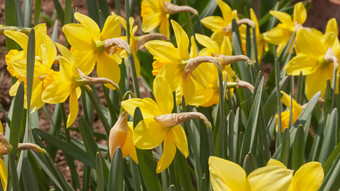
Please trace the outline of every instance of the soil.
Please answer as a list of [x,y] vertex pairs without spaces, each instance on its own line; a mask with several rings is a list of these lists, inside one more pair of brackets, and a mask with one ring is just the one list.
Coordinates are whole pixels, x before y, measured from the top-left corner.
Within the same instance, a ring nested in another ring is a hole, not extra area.
[[[325,0],[314,0],[308,12],[307,20],[304,26],[314,27],[322,31],[324,31],[327,21],[331,18],[335,17],[340,22],[340,6],[339,4],[340,0],[332,0],[332,2]],[[0,105],[8,112],[12,99],[8,94],[12,81],[10,75],[6,69],[5,56],[6,52],[5,37],[0,35]],[[71,175],[63,153],[59,150],[56,157],[55,162],[61,170],[63,174],[70,183],[71,179]],[[42,0],[41,12],[51,18],[55,12],[53,0]],[[42,110],[39,115],[39,124],[41,129],[48,131],[51,124],[47,116],[46,112]],[[77,11],[87,15],[86,1],[80,0],[73,0],[73,6]],[[4,24],[4,20],[5,0],[0,0],[0,24]],[[82,181],[83,169],[83,164],[78,161],[74,161],[78,172],[80,182]],[[105,132],[101,123],[96,115],[94,126],[94,131]],[[58,43],[65,43],[65,38],[62,33],[60,26],[59,28],[59,34]],[[114,0],[108,0],[110,11],[114,11]],[[78,139],[81,139],[80,133],[72,132],[71,136]],[[267,77],[271,69],[269,66],[263,70]],[[103,93],[99,93],[102,103],[105,104]],[[2,112],[0,112],[0,118],[3,123],[5,122],[4,116]],[[48,105],[49,111],[53,113],[54,107],[53,105]],[[142,95],[146,95],[146,89],[141,86]],[[52,31],[52,27],[48,25],[48,34],[51,35]],[[99,143],[105,145],[107,144],[106,141],[100,140]],[[137,15],[136,22],[140,24],[140,17]],[[62,6],[64,4],[64,0],[59,0]],[[44,22],[44,20],[40,18],[40,22]],[[98,91],[100,92],[101,87],[98,87]],[[122,14],[124,17],[124,10],[122,10]],[[77,127],[77,120],[74,126]],[[82,112],[81,105],[79,111]]]

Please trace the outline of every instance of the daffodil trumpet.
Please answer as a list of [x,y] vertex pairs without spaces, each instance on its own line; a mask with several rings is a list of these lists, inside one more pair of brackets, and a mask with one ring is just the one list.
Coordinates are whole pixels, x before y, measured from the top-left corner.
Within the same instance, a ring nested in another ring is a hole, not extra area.
[[164,8],[166,12],[172,14],[176,14],[182,12],[190,12],[195,15],[198,15],[198,11],[195,9],[189,6],[182,6],[176,5],[166,1],[163,1]]
[[[250,19],[246,18],[242,18],[244,19],[237,20],[236,23],[239,26],[243,24],[246,24],[253,28],[255,28],[255,22]],[[222,30],[228,33],[232,31],[232,23],[231,23],[226,26],[222,28]]]

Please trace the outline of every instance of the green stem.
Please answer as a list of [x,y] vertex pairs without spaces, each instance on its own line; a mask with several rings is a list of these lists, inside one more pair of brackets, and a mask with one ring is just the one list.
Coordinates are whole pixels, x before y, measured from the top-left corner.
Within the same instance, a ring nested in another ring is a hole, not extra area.
[[222,71],[220,70],[218,70],[219,82],[219,101],[220,119],[220,126],[219,130],[220,134],[220,153],[219,153],[221,158],[224,158],[225,144],[225,133],[224,129],[225,125],[225,120],[224,103],[224,95],[223,88],[224,90],[223,84],[223,80]]

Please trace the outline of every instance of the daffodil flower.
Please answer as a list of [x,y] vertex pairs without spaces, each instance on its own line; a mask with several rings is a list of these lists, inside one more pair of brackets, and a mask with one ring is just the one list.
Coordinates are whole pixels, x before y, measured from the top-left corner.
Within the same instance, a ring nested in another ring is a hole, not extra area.
[[[197,42],[206,47],[199,51],[199,56],[213,56],[217,54],[224,55],[232,55],[232,46],[228,36],[223,36],[223,41],[219,41],[200,34],[195,35]],[[219,90],[218,73],[217,68],[214,64],[210,63],[202,63],[200,66],[206,77],[206,83],[208,84],[206,87],[206,91],[211,91],[210,97],[206,97],[206,102],[200,105],[201,106],[208,107],[219,102]],[[228,82],[234,82],[233,78],[237,75],[232,69],[230,65],[225,65],[223,68],[223,81],[228,75]],[[233,90],[228,90],[232,96]],[[226,92],[226,96],[228,100],[228,95]]]
[[298,169],[293,177],[293,171],[286,168],[284,164],[274,159],[270,159],[267,164],[267,166],[259,168],[250,173],[248,176],[241,166],[233,162],[217,157],[211,156],[209,159],[209,167],[211,182],[214,191],[236,190],[243,191],[247,191],[254,190],[259,191],[263,190],[290,191],[307,190],[316,191],[320,188],[324,178],[324,172],[321,164],[317,162],[310,162],[305,164]]
[[[67,24],[63,27],[63,31],[67,39],[74,49],[73,56],[76,61],[77,65],[76,67],[86,74],[86,75],[92,72],[96,61],[97,63],[97,72],[98,76],[107,78],[119,84],[120,76],[120,72],[119,65],[122,61],[121,57],[118,53],[125,49],[130,49],[127,44],[123,40],[119,43],[125,43],[121,46],[116,43],[112,44],[113,40],[118,41],[121,33],[121,27],[117,16],[112,15],[108,16],[101,32],[97,24],[89,17],[78,12],[74,14],[76,20],[78,20],[81,24]],[[112,89],[116,88],[107,83],[106,86]]]
[[332,81],[334,73],[334,65],[338,63],[335,63],[332,61],[336,61],[332,47],[336,39],[335,33],[331,32],[327,33],[321,38],[314,34],[307,29],[303,28],[297,32],[296,41],[296,45],[299,52],[293,59],[291,59],[284,69],[288,75],[300,75],[301,71],[303,75],[307,75],[306,82],[306,95],[307,99],[311,99],[312,96],[319,91],[321,91],[321,96],[323,96],[325,92],[327,79],[328,80]]
[[231,26],[232,20],[233,19],[238,20],[237,11],[230,8],[230,6],[221,0],[217,0],[218,5],[222,13],[222,17],[218,16],[209,16],[202,19],[201,21],[203,25],[213,31],[213,38],[219,40],[217,41],[221,42],[223,38],[223,36],[227,36],[231,39],[231,30],[226,30],[228,26]]
[[268,31],[264,33],[264,39],[268,42],[275,45],[278,45],[277,52],[279,54],[280,54],[293,34],[299,30],[302,26],[306,20],[307,16],[307,12],[304,6],[301,2],[294,4],[293,19],[288,13],[277,11],[270,11],[270,14],[277,18],[280,22],[277,26]]
[[170,36],[169,27],[170,29],[169,18],[170,14],[175,14],[179,12],[187,11],[191,12],[196,15],[198,14],[196,10],[188,6],[180,6],[174,5],[170,3],[172,1],[168,0],[142,0],[141,6],[142,28],[143,32],[147,32],[146,33],[150,32],[159,26],[159,32],[169,38]]
[[109,136],[109,149],[111,158],[112,158],[115,150],[118,146],[121,147],[123,156],[124,159],[126,156],[130,156],[138,165],[138,161],[135,146],[133,140],[133,125],[132,123],[127,121],[128,116],[126,112],[123,112],[118,119],[114,126],[111,128]]
[[150,41],[145,44],[146,49],[153,55],[155,60],[153,63],[153,74],[162,76],[168,81],[172,91],[176,91],[176,99],[177,103],[181,103],[182,96],[184,96],[186,103],[192,105],[199,105],[206,102],[206,97],[207,96],[203,95],[209,92],[204,91],[204,81],[205,77],[204,73],[198,71],[201,69],[193,70],[193,74],[186,77],[185,78],[183,74],[185,66],[186,66],[191,58],[195,58],[197,55],[197,51],[195,42],[193,36],[191,39],[191,48],[190,55],[188,51],[189,45],[189,39],[187,35],[180,25],[176,21],[171,21],[175,35],[177,44],[177,48],[176,49],[172,43],[158,40],[154,40]]
[[[301,114],[303,109],[302,108],[299,104],[287,94],[285,92],[281,91],[282,94],[281,101],[286,107],[291,109],[283,112],[281,112],[281,131],[283,132],[285,128],[288,128],[289,126],[290,118],[290,114],[292,111],[292,123],[294,124],[298,118],[300,114]],[[276,121],[276,125],[278,122],[278,115],[275,115]],[[291,98],[292,99],[292,103],[291,100]]]
[[201,119],[205,121],[205,123],[209,123],[207,119],[202,114],[195,112],[188,112],[177,114],[171,114],[174,104],[172,92],[168,83],[163,77],[157,76],[154,81],[153,85],[156,102],[149,98],[139,99],[141,98],[135,98],[124,101],[121,104],[125,111],[126,111],[131,115],[133,115],[136,108],[139,107],[142,113],[144,119],[138,123],[133,132],[133,139],[137,148],[142,149],[152,149],[158,146],[163,142],[163,153],[157,165],[156,173],[160,173],[168,167],[174,159],[177,147],[182,154],[186,157],[189,155],[187,139],[184,129],[179,124],[187,120],[194,119]]
[[[51,67],[55,60],[57,53],[54,43],[51,39],[46,33],[46,24],[39,24],[34,28],[35,32],[35,61],[34,70],[33,85],[32,90],[31,107],[34,111],[42,107],[44,103],[41,98],[42,93],[45,88],[55,80],[58,76],[57,72],[53,71]],[[19,85],[23,80],[26,91],[26,70],[27,66],[26,62],[27,58],[27,52],[28,36],[22,32],[14,31],[5,31],[4,34],[18,43],[23,50],[22,51],[12,50],[6,55],[7,68],[11,75],[19,79],[17,81],[11,88],[10,91],[10,95],[15,96]],[[26,97],[25,95],[25,108],[27,108]]]

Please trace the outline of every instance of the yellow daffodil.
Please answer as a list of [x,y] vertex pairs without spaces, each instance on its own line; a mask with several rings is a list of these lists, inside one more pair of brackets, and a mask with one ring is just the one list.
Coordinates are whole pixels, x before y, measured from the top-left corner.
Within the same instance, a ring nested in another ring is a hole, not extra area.
[[[282,94],[281,101],[286,107],[290,109],[281,113],[281,131],[283,132],[285,128],[287,128],[289,127],[290,117],[290,110],[292,110],[292,124],[294,124],[302,112],[302,107],[293,99],[287,94],[285,92],[281,91]],[[278,122],[278,115],[275,115],[276,121],[276,125]],[[291,98],[292,99],[292,103],[291,100]],[[292,105],[292,109],[291,107]]]
[[158,40],[149,41],[145,45],[146,49],[154,56],[153,69],[153,74],[162,76],[168,81],[172,91],[176,91],[176,99],[177,103],[181,103],[182,96],[184,96],[186,103],[192,105],[199,105],[207,101],[206,100],[204,94],[209,92],[204,91],[203,82],[202,82],[205,77],[203,73],[198,72],[199,70],[193,71],[193,75],[190,75],[186,77],[183,74],[185,66],[187,65],[190,59],[196,57],[197,55],[196,45],[193,36],[191,39],[191,50],[189,55],[188,49],[189,47],[189,39],[187,35],[180,25],[176,22],[172,20],[171,22],[173,27],[176,39],[177,45],[176,49],[172,43]]
[[125,112],[123,113],[122,113],[117,121],[113,127],[111,128],[109,136],[109,149],[111,158],[112,158],[115,150],[118,146],[121,147],[123,158],[127,157],[125,156],[130,156],[138,165],[138,161],[135,146],[133,142],[133,125],[132,123],[127,121],[128,116],[126,112]]
[[[4,162],[1,157],[1,156],[6,153],[0,153],[0,178],[3,190],[7,190],[7,188],[8,174],[7,169]],[[1,133],[0,137],[3,133],[3,127],[1,121],[0,124],[0,135]],[[6,147],[5,148],[7,147],[3,145],[3,141],[1,139],[0,145],[2,151],[2,147]],[[9,144],[8,141],[7,144]],[[8,152],[7,150],[6,152]]]
[[156,102],[149,98],[140,99],[138,98],[130,99],[122,102],[121,104],[125,111],[126,111],[131,115],[133,115],[136,107],[139,107],[142,113],[144,119],[138,123],[133,132],[133,139],[137,148],[142,149],[151,149],[157,147],[164,141],[163,146],[163,153],[157,165],[156,173],[160,173],[168,167],[174,159],[177,147],[179,150],[186,158],[189,154],[187,140],[185,132],[183,128],[177,124],[164,125],[160,119],[163,116],[172,112],[174,105],[172,92],[168,83],[163,77],[157,76],[154,81],[153,88]]
[[147,32],[146,33],[150,32],[159,26],[159,32],[169,38],[170,36],[169,27],[170,29],[169,18],[170,14],[175,14],[179,12],[187,11],[191,12],[196,15],[198,14],[196,10],[188,6],[179,6],[171,4],[171,0],[142,0],[141,6],[142,28],[143,32]]
[[296,45],[299,52],[293,59],[291,59],[284,69],[288,75],[300,75],[300,71],[303,75],[307,75],[306,82],[306,96],[309,100],[313,95],[319,91],[321,91],[321,96],[323,96],[325,92],[327,79],[328,80],[332,81],[334,73],[334,65],[338,63],[333,63],[335,57],[333,52],[332,47],[336,39],[336,36],[334,32],[327,33],[321,38],[316,35],[313,35],[313,33],[307,29],[303,28],[297,32],[296,41]]
[[[58,76],[57,72],[53,71],[51,67],[55,60],[57,53],[54,43],[51,39],[46,33],[46,24],[39,24],[34,28],[35,32],[35,59],[34,72],[31,105],[30,107],[33,108],[33,111],[38,109],[42,107],[44,103],[41,98],[42,93],[45,88],[55,80]],[[16,95],[17,89],[20,84],[23,80],[26,91],[26,68],[27,52],[28,36],[22,32],[14,31],[4,31],[5,35],[10,38],[17,42],[23,50],[22,51],[12,50],[6,55],[7,68],[11,75],[19,79],[17,81],[11,88],[10,91],[10,95],[12,96]],[[25,95],[25,108],[27,108],[26,99]]]
[[[117,54],[123,50],[116,44],[112,45],[110,39],[116,38],[120,37],[121,32],[121,28],[119,20],[116,16],[112,15],[108,16],[106,20],[103,28],[101,32],[96,22],[89,17],[77,12],[74,15],[75,19],[81,23],[79,24],[67,24],[63,27],[63,31],[68,41],[72,46],[76,50],[73,52],[73,56],[76,61],[77,65],[76,67],[86,74],[86,75],[92,72],[96,61],[97,63],[97,73],[99,77],[104,77],[109,79],[115,82],[115,83],[119,83],[120,77],[120,72],[119,65],[122,60],[119,54]],[[116,89],[111,85],[106,83],[106,86],[112,89]]]
[[230,6],[221,0],[217,0],[218,5],[222,13],[222,17],[218,16],[209,16],[202,19],[201,21],[203,25],[213,31],[213,38],[218,40],[219,42],[222,41],[223,37],[225,35],[231,38],[231,30],[227,30],[228,26],[232,24],[232,19],[234,19],[238,20],[237,13],[237,11],[230,8]]
[[247,191],[254,190],[259,191],[263,190],[290,191],[306,190],[317,191],[321,186],[324,176],[322,165],[317,162],[309,162],[299,168],[293,177],[293,171],[288,169],[279,161],[272,159],[269,160],[266,167],[262,167],[255,170],[247,176],[242,167],[235,163],[227,160],[212,156],[209,159],[209,167],[211,182],[214,191],[236,190],[243,191]]
[[[219,41],[200,34],[195,35],[197,41],[206,48],[200,50],[198,56],[213,56],[217,54],[224,55],[232,55],[232,46],[228,36],[223,36],[223,41]],[[208,107],[219,102],[219,91],[218,74],[218,70],[214,64],[210,63],[202,63],[199,69],[201,73],[204,73],[206,81],[206,91],[211,91],[211,94],[205,94],[211,96],[206,98],[206,102],[200,105],[201,106]],[[228,74],[228,82],[234,82],[235,73],[232,69],[230,65],[225,65],[223,68],[223,81]],[[232,96],[233,90],[228,90]],[[228,100],[228,95],[226,92],[226,97]]]
[[298,31],[298,29],[302,28],[302,26],[306,20],[307,16],[307,12],[304,6],[301,2],[294,4],[293,19],[288,13],[277,11],[270,11],[271,16],[272,15],[280,21],[280,23],[275,27],[265,33],[264,34],[264,39],[268,42],[275,45],[278,45],[277,52],[279,55],[293,34]]

